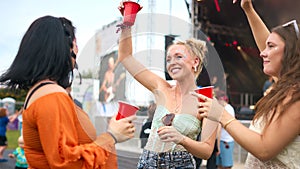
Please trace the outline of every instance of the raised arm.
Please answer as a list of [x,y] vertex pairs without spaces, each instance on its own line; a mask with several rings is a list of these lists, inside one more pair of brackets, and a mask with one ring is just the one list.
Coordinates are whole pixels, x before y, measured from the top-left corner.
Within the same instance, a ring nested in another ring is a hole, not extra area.
[[159,88],[158,86],[161,84],[165,84],[167,82],[166,81],[154,73],[149,70],[132,56],[132,44],[131,29],[130,28],[126,29],[122,29],[119,44],[118,59],[123,65],[130,74],[145,87],[149,90],[152,91]]
[[[269,37],[270,32],[267,27],[262,20],[255,10],[252,4],[252,1],[250,0],[241,0],[241,7],[245,13],[247,18],[255,40],[256,44],[258,47],[260,51],[264,50],[266,46],[266,42],[268,35]],[[233,3],[236,3],[237,1],[238,0],[233,0]]]
[[121,34],[119,40],[119,46],[118,57],[118,61],[121,62],[128,57],[132,56],[132,41],[131,28],[126,28],[128,29],[122,29]]

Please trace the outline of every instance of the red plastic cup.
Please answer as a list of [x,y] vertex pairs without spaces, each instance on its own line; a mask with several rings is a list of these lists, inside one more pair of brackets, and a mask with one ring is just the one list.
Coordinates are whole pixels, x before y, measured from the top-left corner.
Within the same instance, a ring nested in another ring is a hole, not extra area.
[[123,24],[127,26],[131,26],[134,25],[136,17],[136,15],[142,8],[138,3],[130,1],[125,1],[127,2],[123,2],[124,8],[121,8],[120,11],[123,15],[124,16],[123,19]]
[[[214,86],[205,86],[207,87],[203,87],[196,89],[195,90],[196,93],[201,94],[209,98],[213,98],[213,90]],[[198,99],[199,102],[203,102],[205,101],[199,98]]]
[[128,103],[121,101],[117,102],[119,103],[119,107],[117,117],[116,115],[116,120],[117,120],[127,117],[134,115],[135,115],[135,114],[139,109],[139,108]]

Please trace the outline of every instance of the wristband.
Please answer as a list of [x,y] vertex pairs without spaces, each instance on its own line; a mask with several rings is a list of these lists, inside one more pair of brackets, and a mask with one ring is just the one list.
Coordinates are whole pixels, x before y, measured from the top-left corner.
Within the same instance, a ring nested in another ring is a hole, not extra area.
[[117,139],[116,138],[111,132],[107,131],[108,135],[109,133],[114,140],[116,145],[117,142]]
[[207,118],[211,120],[216,122],[220,122],[220,120],[225,109],[224,107],[217,102],[217,99],[216,101],[214,97],[213,101],[211,110],[210,110]]

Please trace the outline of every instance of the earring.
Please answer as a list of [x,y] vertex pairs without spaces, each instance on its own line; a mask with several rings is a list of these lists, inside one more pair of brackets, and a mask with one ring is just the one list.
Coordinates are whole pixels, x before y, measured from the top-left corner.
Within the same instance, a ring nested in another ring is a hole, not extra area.
[[194,68],[194,72],[197,72],[197,67],[195,66],[196,67],[192,67]]

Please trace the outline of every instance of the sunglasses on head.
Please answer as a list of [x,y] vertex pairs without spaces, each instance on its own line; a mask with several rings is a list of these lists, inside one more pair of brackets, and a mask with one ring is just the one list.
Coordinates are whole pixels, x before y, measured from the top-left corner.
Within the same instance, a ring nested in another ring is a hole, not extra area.
[[163,117],[162,121],[165,126],[171,126],[172,124],[173,118],[174,120],[175,114],[173,113],[169,113],[171,114],[167,114]]
[[292,20],[292,21],[286,23],[281,26],[286,27],[292,24],[293,24],[295,32],[296,32],[297,39],[299,39],[300,33],[299,32],[299,28],[296,20]]

